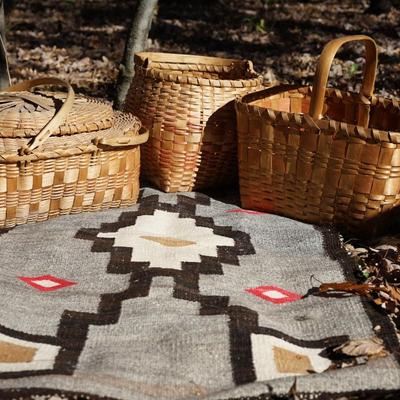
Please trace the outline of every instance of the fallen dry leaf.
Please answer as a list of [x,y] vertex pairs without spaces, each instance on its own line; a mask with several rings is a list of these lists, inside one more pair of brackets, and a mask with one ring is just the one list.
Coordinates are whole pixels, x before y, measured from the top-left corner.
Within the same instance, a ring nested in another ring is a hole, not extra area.
[[339,283],[325,283],[320,285],[319,289],[319,293],[338,292],[343,292],[357,294],[367,296],[373,293],[379,293],[381,292],[386,293],[390,293],[389,289],[385,287],[381,286],[374,285],[369,283],[363,284],[359,284],[351,282],[343,282]]
[[366,356],[367,357],[385,357],[390,353],[385,349],[382,339],[375,337],[371,337],[373,338],[365,339],[351,340],[341,345],[334,349],[334,352],[338,352],[349,356],[356,357]]

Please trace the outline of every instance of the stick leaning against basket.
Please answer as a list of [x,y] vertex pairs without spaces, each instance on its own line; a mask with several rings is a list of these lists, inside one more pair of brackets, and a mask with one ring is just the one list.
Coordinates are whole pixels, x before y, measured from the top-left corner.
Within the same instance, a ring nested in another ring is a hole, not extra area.
[[[142,128],[139,120],[131,114],[125,114],[113,111],[111,105],[107,102],[82,96],[75,96],[72,87],[64,81],[53,78],[44,78],[23,82],[0,92],[0,228],[36,221],[41,221],[58,215],[130,205],[136,202],[139,190],[140,145],[148,140],[148,131]],[[54,92],[40,92],[32,93],[28,91],[34,87],[44,85],[66,86],[68,93]]]
[[[363,35],[356,35],[333,40],[326,45],[318,61],[313,87],[279,86],[244,96],[236,101],[240,183],[241,199],[243,207],[277,213],[312,223],[332,222],[346,225],[352,229],[385,214],[400,204],[400,112],[399,101],[386,99],[373,94],[377,63],[377,46],[371,38]],[[360,93],[352,93],[326,88],[330,68],[334,57],[339,48],[346,43],[355,41],[364,43],[366,52],[366,64]]]

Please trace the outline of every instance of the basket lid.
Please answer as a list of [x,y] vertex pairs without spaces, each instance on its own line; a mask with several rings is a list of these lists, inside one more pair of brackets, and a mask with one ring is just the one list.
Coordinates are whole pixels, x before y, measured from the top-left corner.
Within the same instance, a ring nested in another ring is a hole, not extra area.
[[[41,130],[55,115],[65,101],[68,93],[60,92],[41,91],[37,92],[20,91],[18,92],[0,92],[0,137],[16,138],[27,137],[35,137]],[[75,96],[72,108],[61,125],[53,131],[52,136],[69,135],[80,133],[96,131],[110,128],[112,126],[114,115],[111,103],[107,101],[83,96]]]
[[[0,158],[7,162],[12,162],[43,157],[44,148],[57,138],[63,141],[65,146],[70,139],[76,139],[70,145],[79,145],[82,141],[82,136],[95,135],[94,149],[97,149],[97,144],[114,147],[123,147],[136,146],[148,140],[148,131],[136,137],[118,136],[121,132],[120,127],[114,127],[115,117],[119,113],[114,113],[109,103],[84,97],[75,98],[74,90],[68,82],[55,78],[44,77],[22,82],[4,89],[0,94],[3,98],[3,107],[0,112],[14,116],[2,121],[14,136],[0,138],[4,145],[5,154],[0,154]],[[64,94],[49,92],[42,92],[33,96],[27,90],[44,85],[52,85],[65,86],[68,92]],[[16,121],[21,125],[21,116],[30,115],[31,125],[28,129],[35,137],[19,137],[14,133],[20,128]],[[141,125],[139,119],[135,118],[128,123],[129,131],[137,132]],[[48,121],[42,126],[38,125],[35,114],[39,118],[43,113],[47,113]],[[64,146],[57,154],[71,155],[71,149]],[[108,130],[112,137],[106,137],[104,132]],[[8,112],[10,106],[15,108],[12,113]],[[85,150],[81,147],[77,149],[81,153]],[[93,150],[93,145],[85,148]],[[69,137],[62,136],[69,133]],[[123,120],[129,119],[127,115]],[[11,94],[16,94],[15,98]]]

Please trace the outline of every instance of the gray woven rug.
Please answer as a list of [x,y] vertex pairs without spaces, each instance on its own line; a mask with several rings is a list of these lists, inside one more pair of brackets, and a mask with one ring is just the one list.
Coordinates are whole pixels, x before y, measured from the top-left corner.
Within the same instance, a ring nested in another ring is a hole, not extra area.
[[[356,296],[335,297],[305,296],[316,281],[329,282],[352,279],[353,267],[341,249],[338,235],[334,232],[273,215],[249,212],[199,194],[163,194],[155,190],[145,189],[137,206],[126,209],[62,217],[48,222],[22,226],[0,234],[0,399],[197,399],[279,399],[288,394],[296,379],[296,397],[307,399],[346,398],[347,394],[380,398],[400,388],[399,345],[392,323],[378,309]],[[363,363],[338,363],[331,350],[352,339],[368,339],[376,336],[382,339],[388,355],[369,359]]]

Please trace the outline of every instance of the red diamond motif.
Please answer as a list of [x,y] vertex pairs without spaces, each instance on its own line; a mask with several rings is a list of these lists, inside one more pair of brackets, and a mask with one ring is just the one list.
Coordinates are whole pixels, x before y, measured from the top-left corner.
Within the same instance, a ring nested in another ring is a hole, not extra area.
[[44,292],[57,290],[63,288],[73,285],[77,284],[77,282],[70,281],[58,278],[51,275],[42,275],[44,276],[32,277],[17,277],[22,281],[39,290]]
[[226,210],[226,212],[233,213],[243,213],[252,215],[256,215],[265,214],[265,213],[252,210],[243,209],[239,208],[236,209]]
[[298,294],[294,293],[275,286],[260,286],[254,288],[246,289],[246,291],[256,296],[273,303],[280,304],[296,301],[303,297]]

